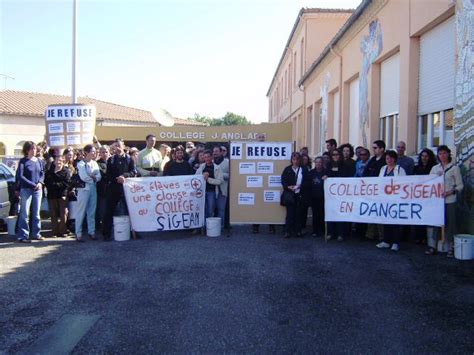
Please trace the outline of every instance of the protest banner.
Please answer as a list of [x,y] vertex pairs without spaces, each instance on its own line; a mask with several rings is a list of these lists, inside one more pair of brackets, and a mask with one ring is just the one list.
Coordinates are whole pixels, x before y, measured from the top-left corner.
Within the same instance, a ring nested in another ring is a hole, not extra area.
[[203,176],[190,175],[188,176],[156,177],[134,178],[128,178],[124,184],[124,188],[125,196],[133,230],[138,232],[163,231],[198,228],[203,226],[205,222],[205,184]]
[[325,221],[353,222],[383,224],[421,225],[440,226],[444,225],[444,182],[442,176],[432,175],[421,175],[417,176],[385,177],[359,178],[329,178],[324,182],[325,200]]

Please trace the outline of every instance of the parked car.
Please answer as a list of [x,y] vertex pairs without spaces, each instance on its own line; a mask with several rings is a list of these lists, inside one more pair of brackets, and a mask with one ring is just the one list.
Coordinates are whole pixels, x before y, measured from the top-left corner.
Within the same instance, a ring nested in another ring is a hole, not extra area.
[[0,162],[0,220],[6,225],[7,217],[10,215],[12,203],[15,199],[15,177],[12,171],[4,164]]

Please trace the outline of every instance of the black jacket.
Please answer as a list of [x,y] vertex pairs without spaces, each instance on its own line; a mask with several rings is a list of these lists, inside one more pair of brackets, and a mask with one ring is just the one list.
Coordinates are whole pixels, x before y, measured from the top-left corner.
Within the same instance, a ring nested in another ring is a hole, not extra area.
[[[281,183],[284,189],[289,191],[288,186],[296,185],[297,179],[296,173],[293,170],[291,164],[284,169],[282,174],[281,177]],[[300,189],[300,194],[304,195],[309,191],[310,187],[308,178],[308,174],[307,170],[301,167],[302,179],[302,181]]]
[[71,183],[71,172],[67,167],[63,167],[59,172],[55,173],[55,165],[51,163],[50,169],[46,172],[45,181],[45,185],[47,189],[47,199],[59,199],[66,196]]
[[381,169],[385,164],[386,166],[386,162],[385,153],[378,161],[374,155],[368,162],[364,170],[363,175],[365,177],[378,177]]

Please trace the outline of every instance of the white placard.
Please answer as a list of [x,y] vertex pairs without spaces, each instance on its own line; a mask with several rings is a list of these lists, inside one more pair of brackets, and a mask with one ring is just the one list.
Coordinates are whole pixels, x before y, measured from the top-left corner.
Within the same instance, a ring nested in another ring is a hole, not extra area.
[[187,176],[159,177],[133,178],[127,178],[124,187],[124,191],[133,230],[138,231],[161,231],[198,228],[203,226],[205,221],[205,183],[202,175],[191,175]]
[[444,186],[443,176],[433,175],[418,175],[416,176],[382,177],[364,178],[328,178],[324,184],[325,206],[325,221],[332,221],[408,225],[422,225],[439,226],[444,225],[444,200],[443,196]]
[[49,134],[59,134],[64,132],[64,124],[62,123],[49,123],[48,126],[48,130]]
[[93,132],[95,127],[95,122],[93,121],[83,121],[82,124],[82,130],[84,133],[89,132]]
[[230,158],[233,159],[242,159],[242,155],[243,147],[242,143],[231,143],[230,150]]
[[268,143],[262,142],[260,143],[247,143],[246,148],[246,159],[251,160],[285,160],[290,161],[292,151],[292,147],[291,143]]
[[72,104],[74,105],[51,105],[46,109],[45,114],[46,121],[65,121],[72,120],[70,121],[85,120],[95,120],[96,114],[96,109],[94,105],[85,105],[77,104],[79,105]]
[[81,122],[68,122],[66,123],[67,127],[67,132],[70,133],[77,133],[81,132]]
[[268,187],[281,187],[281,176],[279,175],[269,175],[268,178]]
[[247,184],[247,188],[256,188],[263,187],[263,177],[261,176],[247,176],[246,178]]
[[255,203],[255,194],[253,193],[239,193],[238,196],[238,204],[241,205],[254,205]]
[[81,139],[81,135],[67,135],[67,144],[70,145],[81,145],[82,143]]
[[84,145],[88,144],[92,144],[93,142],[93,136],[90,134],[83,134],[82,137],[82,144]]
[[258,162],[257,165],[257,173],[262,174],[273,174],[274,172],[274,163],[272,162]]
[[263,193],[263,198],[264,202],[269,203],[278,203],[280,202],[280,198],[281,192],[278,190],[264,190]]
[[63,147],[65,142],[64,139],[64,135],[60,135],[58,136],[50,136],[49,139],[49,145],[52,147]]
[[243,162],[239,163],[239,174],[255,174],[256,170],[255,166],[256,167],[255,163],[252,163]]

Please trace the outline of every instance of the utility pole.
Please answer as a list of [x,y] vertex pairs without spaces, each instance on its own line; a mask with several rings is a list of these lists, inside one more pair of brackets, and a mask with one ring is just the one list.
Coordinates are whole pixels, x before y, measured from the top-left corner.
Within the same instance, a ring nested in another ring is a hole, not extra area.
[[73,28],[72,49],[72,93],[71,97],[72,99],[72,104],[77,104],[76,85],[76,55],[77,57],[76,48],[76,41],[77,37],[76,30],[76,26],[77,4],[77,0],[73,0]]

